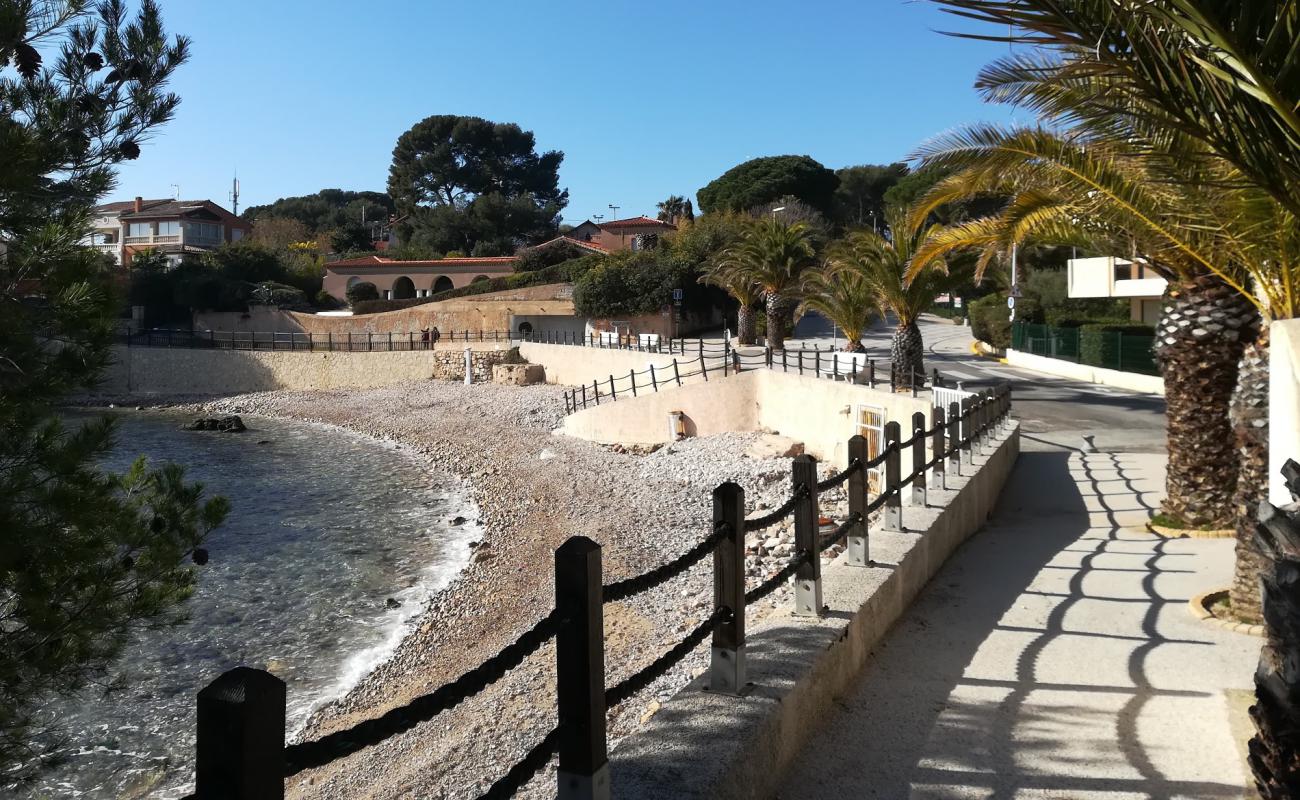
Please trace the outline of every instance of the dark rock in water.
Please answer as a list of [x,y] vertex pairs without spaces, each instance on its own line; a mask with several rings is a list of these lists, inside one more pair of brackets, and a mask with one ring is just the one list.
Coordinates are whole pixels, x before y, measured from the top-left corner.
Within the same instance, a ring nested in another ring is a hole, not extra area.
[[451,519],[450,524],[454,526],[459,526],[464,524],[467,520],[462,516],[457,516]]
[[261,445],[270,444],[272,440],[259,440],[256,444]]
[[136,411],[143,411],[146,409],[142,406],[137,405],[135,408]]
[[182,430],[197,431],[240,432],[248,430],[239,415],[231,415],[219,418],[200,418],[182,426]]
[[209,552],[204,547],[196,547],[191,554],[192,561],[197,565],[202,566],[207,564],[209,560]]
[[386,607],[389,609],[395,609],[401,607],[402,603],[398,600],[392,597],[386,598]]

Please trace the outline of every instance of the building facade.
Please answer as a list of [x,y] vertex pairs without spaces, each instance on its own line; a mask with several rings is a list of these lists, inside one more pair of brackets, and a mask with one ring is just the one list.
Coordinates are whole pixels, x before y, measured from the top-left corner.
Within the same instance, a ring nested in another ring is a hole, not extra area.
[[91,233],[85,243],[111,256],[122,266],[129,266],[135,255],[148,250],[159,250],[166,254],[169,261],[176,265],[187,253],[201,253],[241,239],[251,233],[252,225],[210,200],[147,200],[137,196],[133,201],[107,203],[95,208]]
[[639,248],[646,238],[665,235],[676,230],[675,225],[659,220],[643,216],[598,223],[587,220],[576,227],[566,235],[575,240],[593,243],[608,251],[634,250]]
[[1158,321],[1167,282],[1144,263],[1115,257],[1071,258],[1067,262],[1068,280],[1067,293],[1070,298],[1106,298],[1129,299],[1130,313],[1133,320],[1154,326]]
[[514,256],[481,258],[451,258],[432,260],[394,260],[374,255],[332,262],[326,265],[323,286],[324,290],[339,300],[345,300],[347,290],[358,283],[367,282],[374,284],[382,299],[399,299],[420,298],[455,288],[466,286],[475,281],[510,275],[513,271]]

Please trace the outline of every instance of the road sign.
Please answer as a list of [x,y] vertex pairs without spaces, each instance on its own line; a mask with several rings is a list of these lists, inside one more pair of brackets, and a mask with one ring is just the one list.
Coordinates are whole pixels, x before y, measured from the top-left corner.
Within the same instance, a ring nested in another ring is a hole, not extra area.
[[1022,292],[1021,288],[1018,284],[1012,286],[1010,292],[1010,296],[1014,298],[1018,298],[1022,297]]
[[673,300],[676,302],[680,302],[683,297],[683,290],[679,288],[675,288],[673,291]]
[[1007,308],[1014,310],[1015,306],[1015,297],[1007,297]]

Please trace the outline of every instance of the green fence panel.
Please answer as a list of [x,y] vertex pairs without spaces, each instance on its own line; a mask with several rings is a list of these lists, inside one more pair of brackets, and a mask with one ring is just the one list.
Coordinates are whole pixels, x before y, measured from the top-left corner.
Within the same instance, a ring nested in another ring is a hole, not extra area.
[[1012,348],[1023,352],[1115,370],[1154,375],[1159,374],[1153,353],[1154,337],[1116,331],[1094,331],[1084,332],[1079,328],[1053,328],[1046,325],[1018,322],[1013,324],[1011,334]]

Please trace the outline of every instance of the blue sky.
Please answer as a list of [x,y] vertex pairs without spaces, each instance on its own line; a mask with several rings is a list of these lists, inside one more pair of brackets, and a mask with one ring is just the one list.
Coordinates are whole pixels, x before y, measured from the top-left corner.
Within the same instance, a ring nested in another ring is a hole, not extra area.
[[982,104],[972,87],[977,69],[1006,48],[937,34],[961,25],[928,3],[891,0],[772,2],[768,0],[680,2],[360,2],[279,0],[202,2],[163,2],[167,28],[193,38],[192,58],[173,82],[183,101],[176,118],[145,146],[140,160],[123,168],[115,196],[170,196],[175,183],[186,198],[209,198],[226,205],[231,176],[238,168],[243,207],[328,188],[384,190],[394,140],[417,120],[441,112],[515,122],[536,133],[539,148],[565,152],[559,183],[571,192],[565,219],[574,223],[618,204],[620,217],[654,212],[656,202],[673,193],[690,196],[721,172],[751,157],[789,153],[810,155],[830,167],[900,160],[925,137],[968,122],[1008,119],[1007,110]]

